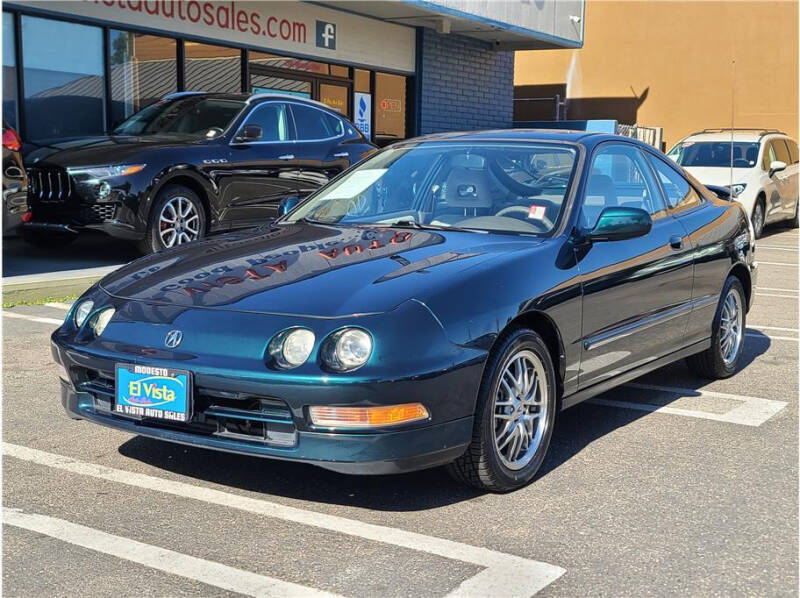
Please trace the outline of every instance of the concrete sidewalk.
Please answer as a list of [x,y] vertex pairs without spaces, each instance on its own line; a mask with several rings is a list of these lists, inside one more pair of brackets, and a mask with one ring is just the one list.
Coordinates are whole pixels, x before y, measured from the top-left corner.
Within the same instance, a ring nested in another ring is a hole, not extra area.
[[135,246],[100,234],[82,235],[73,243],[65,247],[48,250],[32,247],[17,237],[4,238],[2,245],[2,261],[3,269],[2,290],[4,303],[30,302],[52,297],[57,298],[80,294],[106,274],[140,256]]

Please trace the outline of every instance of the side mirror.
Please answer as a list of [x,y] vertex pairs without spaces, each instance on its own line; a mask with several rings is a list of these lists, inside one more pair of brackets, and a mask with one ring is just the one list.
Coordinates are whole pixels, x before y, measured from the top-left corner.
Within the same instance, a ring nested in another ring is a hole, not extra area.
[[770,163],[769,172],[770,177],[777,172],[785,170],[787,168],[787,164],[782,161],[775,160]]
[[279,203],[277,213],[278,217],[281,217],[288,213],[301,202],[299,196],[289,196],[282,199]]
[[239,131],[234,139],[235,142],[244,143],[257,141],[262,138],[262,127],[255,125],[246,125],[239,130]]
[[720,199],[730,201],[732,194],[730,188],[714,185],[705,185],[706,188],[713,193]]
[[643,236],[649,233],[652,227],[652,220],[649,213],[643,209],[631,207],[606,207],[602,211],[593,229],[586,234],[590,241],[613,241],[629,239]]

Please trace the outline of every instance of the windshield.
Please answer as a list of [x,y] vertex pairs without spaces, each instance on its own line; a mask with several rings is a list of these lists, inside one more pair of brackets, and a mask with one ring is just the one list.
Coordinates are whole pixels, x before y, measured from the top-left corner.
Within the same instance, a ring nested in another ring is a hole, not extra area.
[[211,98],[203,96],[192,96],[156,102],[133,115],[114,130],[115,135],[148,135],[163,134],[190,135],[212,137],[223,133],[245,105],[243,101],[221,98]]
[[294,222],[302,219],[321,223],[422,226],[543,234],[553,229],[561,213],[575,166],[577,151],[574,146],[542,142],[514,143],[423,142],[385,149],[322,189],[285,218],[283,222]]
[[684,167],[703,167],[750,168],[754,167],[758,159],[759,147],[759,142],[702,142],[684,141],[673,147],[667,155],[678,164]]

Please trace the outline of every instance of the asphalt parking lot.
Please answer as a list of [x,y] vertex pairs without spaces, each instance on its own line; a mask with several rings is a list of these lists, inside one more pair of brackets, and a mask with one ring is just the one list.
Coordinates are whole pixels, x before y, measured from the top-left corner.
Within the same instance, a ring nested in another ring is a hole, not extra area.
[[3,465],[3,590],[7,596],[190,596],[257,595],[430,596],[533,595],[551,596],[690,595],[796,595],[798,586],[798,231],[779,227],[767,230],[756,251],[760,271],[755,304],[749,315],[743,368],[733,378],[709,383],[692,377],[681,361],[562,413],[544,467],[533,485],[508,495],[481,494],[457,485],[439,469],[392,477],[350,477],[307,466],[184,448],[65,418],[59,402],[57,370],[50,357],[48,336],[64,317],[66,305],[23,306],[4,310]]

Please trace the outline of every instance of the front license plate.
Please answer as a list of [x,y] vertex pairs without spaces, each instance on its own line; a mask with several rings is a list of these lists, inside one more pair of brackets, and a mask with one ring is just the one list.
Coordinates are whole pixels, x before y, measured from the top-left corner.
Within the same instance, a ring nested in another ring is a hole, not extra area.
[[191,417],[192,381],[190,372],[168,368],[140,365],[116,364],[116,398],[114,408],[115,413],[129,417],[159,419],[186,423]]

